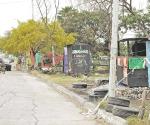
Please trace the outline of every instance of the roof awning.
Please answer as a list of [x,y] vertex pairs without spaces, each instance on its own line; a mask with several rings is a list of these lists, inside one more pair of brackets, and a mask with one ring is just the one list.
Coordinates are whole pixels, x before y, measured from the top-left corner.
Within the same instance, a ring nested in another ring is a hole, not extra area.
[[146,41],[144,42],[148,41],[148,38],[124,38],[126,39],[122,39],[117,42],[121,42],[132,41],[140,41],[138,42],[142,41],[140,42]]

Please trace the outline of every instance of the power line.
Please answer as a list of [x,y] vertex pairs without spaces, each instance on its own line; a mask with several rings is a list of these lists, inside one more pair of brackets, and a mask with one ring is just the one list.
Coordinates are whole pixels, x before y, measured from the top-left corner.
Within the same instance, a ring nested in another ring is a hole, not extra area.
[[19,0],[21,1],[17,1],[5,2],[0,2],[0,5],[4,4],[2,5],[11,4],[15,4],[27,2],[24,0]]

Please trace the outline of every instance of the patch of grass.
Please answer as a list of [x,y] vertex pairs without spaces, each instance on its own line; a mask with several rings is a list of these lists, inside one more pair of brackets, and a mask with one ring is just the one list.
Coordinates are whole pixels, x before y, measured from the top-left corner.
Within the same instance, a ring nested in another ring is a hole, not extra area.
[[[140,118],[134,117],[128,118],[129,125],[150,125],[150,121],[148,121],[148,116],[150,112],[150,100],[146,100],[145,103],[145,112],[143,120],[139,119]],[[130,103],[131,107],[139,108],[141,105],[141,100],[131,100],[131,105]]]
[[109,77],[105,74],[100,75],[102,74],[93,74],[88,77],[85,76],[81,74],[80,75],[79,77],[74,77],[66,75],[62,73],[54,73],[46,74],[35,70],[35,71],[30,72],[35,76],[39,76],[43,78],[44,79],[46,79],[55,83],[60,84],[65,86],[69,86],[73,83],[77,82],[81,82],[81,81],[85,82],[89,84],[94,84],[95,79],[100,78],[100,77],[106,79]]
[[36,76],[39,76],[43,78],[51,81],[55,83],[65,85],[69,85],[75,82],[83,81],[81,80],[84,78],[81,78],[77,77],[77,78],[70,76],[68,76],[64,74],[59,73],[53,74],[44,74],[37,71],[32,71],[32,74]]
[[148,121],[148,117],[146,120],[146,118],[142,119],[142,120],[137,117],[130,117],[126,120],[128,121],[128,125],[150,125],[150,121]]
[[62,84],[66,85],[71,84],[75,82],[78,82],[82,80],[82,78],[76,78],[69,76],[67,76],[63,74],[58,74],[60,75],[57,74],[55,75],[51,75],[49,76],[49,80],[50,80],[58,84]]
[[100,70],[109,70],[109,66],[97,66],[97,69]]
[[102,74],[96,73],[94,74],[93,74],[89,77],[94,78],[92,77],[96,78],[100,78],[100,77],[104,78],[108,78],[109,76],[109,74]]
[[107,101],[103,101],[100,106],[99,108],[104,109],[106,109],[107,103]]

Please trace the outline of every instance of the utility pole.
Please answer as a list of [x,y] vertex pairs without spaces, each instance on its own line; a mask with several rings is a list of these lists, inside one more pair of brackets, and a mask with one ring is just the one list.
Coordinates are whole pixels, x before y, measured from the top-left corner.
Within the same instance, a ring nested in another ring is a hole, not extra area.
[[119,9],[119,0],[113,0],[112,9],[113,7],[112,14],[112,32],[111,41],[110,56],[110,67],[109,82],[109,96],[111,97],[115,97],[116,80],[116,64],[118,52],[118,48],[117,45],[118,47],[117,41],[118,43],[118,25]]
[[32,20],[34,20],[34,0],[31,0],[32,8]]

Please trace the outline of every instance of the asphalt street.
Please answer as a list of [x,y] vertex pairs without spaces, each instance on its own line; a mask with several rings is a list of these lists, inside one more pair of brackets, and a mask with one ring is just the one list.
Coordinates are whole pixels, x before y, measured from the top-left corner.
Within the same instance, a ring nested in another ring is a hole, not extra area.
[[99,125],[103,125],[92,119],[86,117],[79,112],[81,112],[79,108],[73,103],[68,99],[50,87],[45,83],[41,81],[37,78],[30,75],[26,73],[12,71],[10,72],[6,72],[6,74],[0,74],[0,125]]

